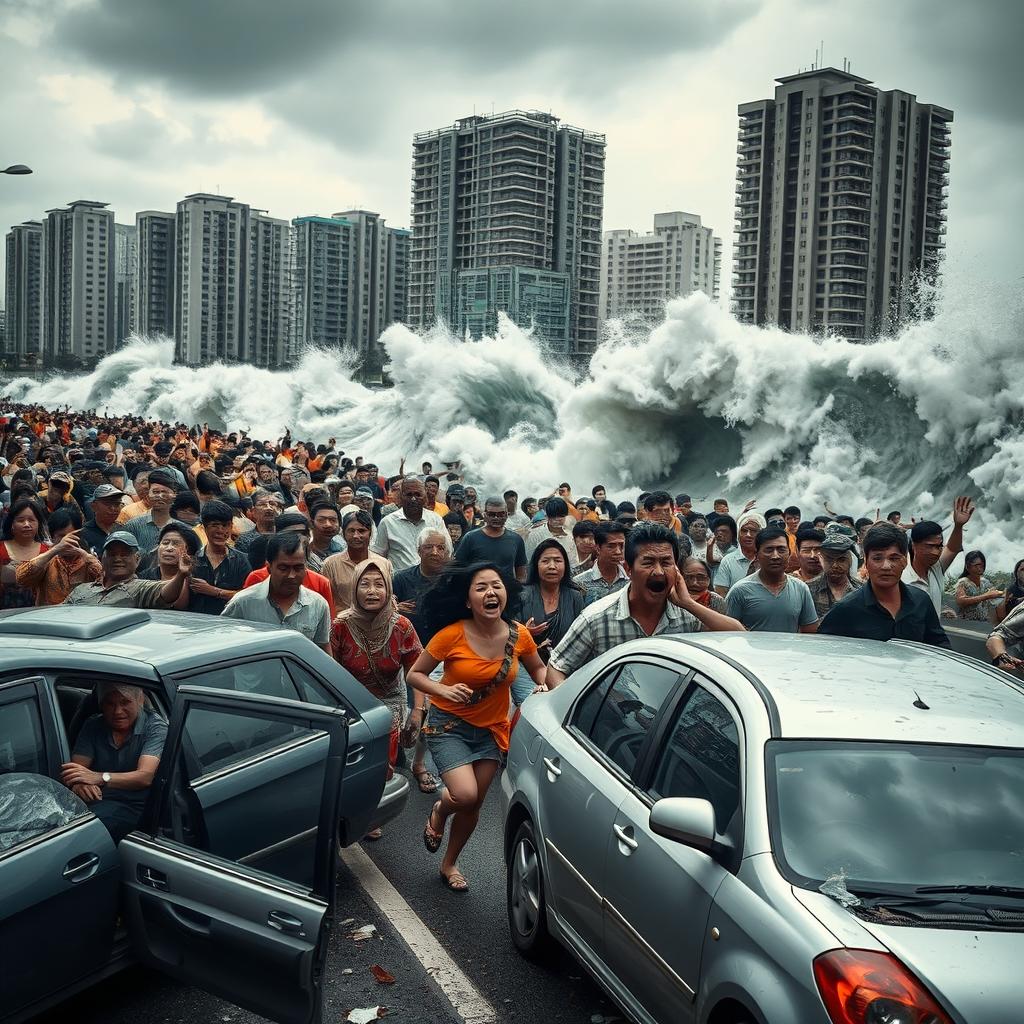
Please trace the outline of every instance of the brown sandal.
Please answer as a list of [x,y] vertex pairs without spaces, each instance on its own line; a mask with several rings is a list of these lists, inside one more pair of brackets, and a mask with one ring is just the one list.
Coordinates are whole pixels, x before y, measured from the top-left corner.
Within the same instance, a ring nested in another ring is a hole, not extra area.
[[425,767],[418,770],[413,770],[411,774],[416,781],[419,789],[422,793],[429,794],[435,793],[440,788],[440,780]]
[[424,845],[430,853],[436,853],[443,841],[444,837],[444,823],[440,831],[434,829],[431,823],[434,818],[435,812],[441,807],[441,801],[439,800],[433,804],[424,829],[423,836]]
[[468,881],[458,868],[454,868],[448,875],[442,871],[438,874],[443,883],[450,891],[461,894],[469,891]]

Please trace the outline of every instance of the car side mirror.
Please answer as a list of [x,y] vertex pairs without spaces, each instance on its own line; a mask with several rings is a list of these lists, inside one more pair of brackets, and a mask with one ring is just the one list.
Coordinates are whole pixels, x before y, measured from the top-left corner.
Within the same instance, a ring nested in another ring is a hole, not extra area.
[[695,798],[670,798],[659,799],[651,809],[649,823],[651,831],[667,839],[682,843],[709,854],[713,853],[717,846],[715,839],[715,813],[712,804],[707,800]]

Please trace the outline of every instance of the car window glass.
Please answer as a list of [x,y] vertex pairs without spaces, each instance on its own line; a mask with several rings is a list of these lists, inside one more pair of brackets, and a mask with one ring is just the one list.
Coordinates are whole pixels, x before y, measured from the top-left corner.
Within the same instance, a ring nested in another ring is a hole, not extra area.
[[20,772],[46,775],[46,769],[42,724],[37,703],[34,697],[0,705],[0,773]]
[[288,743],[305,735],[311,735],[315,730],[259,718],[200,708],[191,710],[185,733],[204,775],[216,771]]
[[[315,725],[276,718],[271,710],[266,716],[228,709],[190,706],[184,724],[184,738],[192,742],[203,766],[199,774],[189,760],[176,757],[171,792],[178,796],[163,807],[163,831],[180,842],[306,886],[312,880],[316,827],[318,823],[325,769],[326,732]],[[231,777],[212,778],[212,773],[261,754],[258,763],[246,763]],[[315,742],[295,744],[304,738]]]
[[288,660],[287,664],[288,670],[299,692],[301,699],[309,703],[330,707],[338,706],[338,700],[330,694],[321,682],[306,669],[294,661]]
[[617,676],[619,670],[617,666],[607,673],[584,694],[577,705],[572,720],[572,725],[585,735],[589,737],[600,709],[611,685]]
[[591,741],[628,774],[632,773],[644,741],[660,709],[678,678],[678,672],[647,663],[635,662],[622,666],[597,714],[590,735]]
[[0,853],[60,827],[90,813],[82,800],[59,782],[38,774],[0,771]]
[[721,834],[725,832],[739,805],[740,782],[738,729],[732,715],[720,701],[700,685],[694,685],[680,709],[674,726],[667,735],[655,769],[650,791],[655,798],[674,797],[700,798],[710,801],[715,810],[716,830]]
[[278,658],[268,658],[220,667],[184,678],[180,682],[185,685],[198,686],[237,691],[245,693],[255,693],[276,698],[299,699],[299,694],[282,660]]

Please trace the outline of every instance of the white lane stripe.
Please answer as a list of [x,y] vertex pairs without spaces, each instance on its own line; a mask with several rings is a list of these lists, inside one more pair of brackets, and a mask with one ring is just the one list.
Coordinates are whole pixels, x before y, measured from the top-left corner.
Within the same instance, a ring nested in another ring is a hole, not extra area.
[[367,894],[394,926],[413,953],[445,994],[460,1018],[468,1024],[494,1024],[498,1019],[496,1011],[461,970],[402,896],[371,859],[357,844],[341,850],[341,858],[356,877]]

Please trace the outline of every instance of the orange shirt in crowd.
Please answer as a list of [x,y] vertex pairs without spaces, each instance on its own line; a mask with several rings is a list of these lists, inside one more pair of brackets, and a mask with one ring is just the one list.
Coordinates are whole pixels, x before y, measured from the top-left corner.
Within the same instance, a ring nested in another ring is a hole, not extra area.
[[[528,630],[519,626],[519,635],[509,672],[502,684],[495,687],[487,697],[472,705],[452,703],[436,695],[431,696],[430,701],[432,705],[469,723],[490,730],[499,748],[507,752],[509,745],[509,712],[511,683],[516,678],[520,657],[537,652],[537,646]],[[442,682],[449,687],[461,683],[476,691],[483,689],[492,681],[502,665],[503,657],[493,660],[483,659],[472,649],[465,635],[465,621],[461,620],[441,630],[431,639],[426,648],[429,654],[444,665]]]

